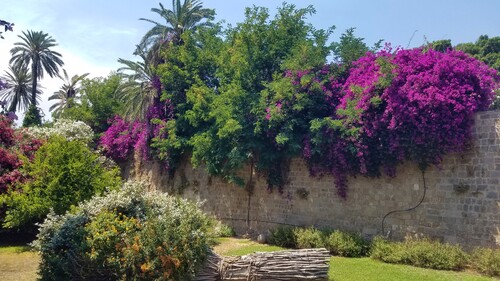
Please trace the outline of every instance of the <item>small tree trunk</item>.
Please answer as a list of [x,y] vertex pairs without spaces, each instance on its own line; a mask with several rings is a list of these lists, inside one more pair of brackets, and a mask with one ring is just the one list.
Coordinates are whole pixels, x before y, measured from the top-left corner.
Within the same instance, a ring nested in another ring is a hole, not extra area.
[[195,279],[197,281],[257,281],[261,280],[272,281],[294,281],[309,280],[324,281],[328,280],[329,256],[329,252],[323,248],[321,249],[313,249],[291,250],[264,253],[260,252],[239,257],[222,257],[212,252],[208,256],[204,266],[198,273]]

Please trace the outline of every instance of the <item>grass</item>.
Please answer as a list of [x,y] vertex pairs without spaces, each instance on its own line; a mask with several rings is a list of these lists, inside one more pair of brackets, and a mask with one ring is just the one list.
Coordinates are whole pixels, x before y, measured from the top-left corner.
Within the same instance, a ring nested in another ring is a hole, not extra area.
[[422,280],[437,281],[479,281],[496,280],[491,278],[479,275],[474,273],[464,272],[444,271],[420,268],[406,265],[398,265],[385,263],[368,258],[354,258],[332,257],[330,261],[329,279],[336,281],[397,281],[402,280],[409,281],[413,280],[418,281]]
[[5,281],[29,281],[36,280],[37,276],[37,269],[39,261],[39,257],[37,253],[29,251],[29,248],[24,246],[2,246],[0,249],[0,280]]
[[[405,265],[388,264],[368,258],[354,258],[332,257],[330,261],[329,280],[334,281],[397,281],[401,280],[410,281],[414,280],[443,281],[476,281],[499,280],[479,275],[475,273],[432,270]],[[0,246],[0,281],[11,281],[15,280],[26,281],[31,281],[36,280],[37,276],[36,272],[39,260],[37,253],[30,252],[28,247],[18,246]],[[263,252],[278,251],[284,249],[279,247],[256,243],[248,239],[224,238],[219,238],[213,250],[221,255],[230,256],[235,256],[244,255],[256,252]]]

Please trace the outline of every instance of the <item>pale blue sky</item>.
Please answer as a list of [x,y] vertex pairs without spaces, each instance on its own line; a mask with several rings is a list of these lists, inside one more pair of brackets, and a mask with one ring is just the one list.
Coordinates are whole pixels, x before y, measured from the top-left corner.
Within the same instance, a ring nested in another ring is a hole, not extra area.
[[[3,0],[1,6],[0,19],[15,22],[15,31],[4,34],[5,40],[0,40],[0,73],[7,68],[12,44],[18,40],[17,36],[24,30],[42,30],[50,34],[60,45],[54,50],[61,51],[69,76],[90,72],[92,76],[102,76],[119,67],[117,61],[119,57],[133,59],[132,52],[142,36],[153,25],[137,19],[141,17],[160,20],[149,10],[153,7],[158,7],[159,0]],[[342,32],[349,27],[357,27],[356,34],[365,38],[370,45],[382,38],[393,45],[406,47],[415,31],[410,47],[422,45],[428,40],[451,39],[453,44],[475,41],[479,35],[500,36],[500,0],[421,0],[415,1],[393,0],[364,0],[341,1],[331,0],[293,1],[288,1],[300,8],[312,4],[318,12],[308,19],[316,28],[326,28],[335,24],[336,29],[332,38],[335,42]],[[252,5],[268,7],[272,14],[283,1],[263,0],[235,0],[231,1],[211,0],[203,0],[204,7],[216,9],[216,21],[223,20],[233,25],[244,19],[244,8]],[[48,80],[41,83],[45,86],[42,106],[47,116],[49,104],[46,98],[60,86],[60,81]],[[171,7],[171,0],[161,2],[167,7]]]

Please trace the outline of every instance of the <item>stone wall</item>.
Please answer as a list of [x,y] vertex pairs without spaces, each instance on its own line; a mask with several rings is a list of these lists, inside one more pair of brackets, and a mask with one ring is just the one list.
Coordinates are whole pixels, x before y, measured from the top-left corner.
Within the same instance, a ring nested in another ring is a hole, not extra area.
[[[249,232],[266,234],[267,230],[282,225],[311,225],[360,232],[367,236],[382,234],[382,218],[391,211],[411,208],[417,205],[425,193],[424,201],[413,211],[391,213],[385,221],[385,233],[396,239],[400,239],[407,235],[425,235],[446,242],[462,244],[467,247],[480,246],[500,248],[500,110],[479,113],[475,118],[474,141],[469,152],[446,156],[440,168],[432,167],[423,173],[414,165],[407,164],[399,167],[395,178],[384,177],[376,178],[357,177],[349,179],[348,199],[344,200],[338,197],[331,177],[313,178],[309,176],[308,168],[301,159],[293,159],[290,164],[289,183],[282,194],[276,191],[269,193],[264,179],[254,175],[255,185],[253,195],[249,196],[245,189],[208,176],[203,168],[194,169],[186,164],[170,179],[158,163],[143,161],[137,155],[134,162],[129,164],[123,172],[129,177],[150,181],[152,188],[180,194],[187,199],[204,202],[203,209],[236,228],[239,233]],[[248,179],[250,175],[250,168],[241,170],[241,175]]]

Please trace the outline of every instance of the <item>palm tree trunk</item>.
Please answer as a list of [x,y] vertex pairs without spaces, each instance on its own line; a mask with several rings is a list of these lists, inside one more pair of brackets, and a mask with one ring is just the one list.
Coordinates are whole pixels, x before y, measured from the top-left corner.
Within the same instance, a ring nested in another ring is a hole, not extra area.
[[31,101],[31,105],[36,107],[37,89],[37,81],[38,77],[37,73],[38,69],[38,61],[34,60],[33,59],[32,66],[32,86]]
[[17,104],[18,103],[17,99],[14,99],[11,103],[9,107],[7,112],[11,112],[15,113],[16,112]]

